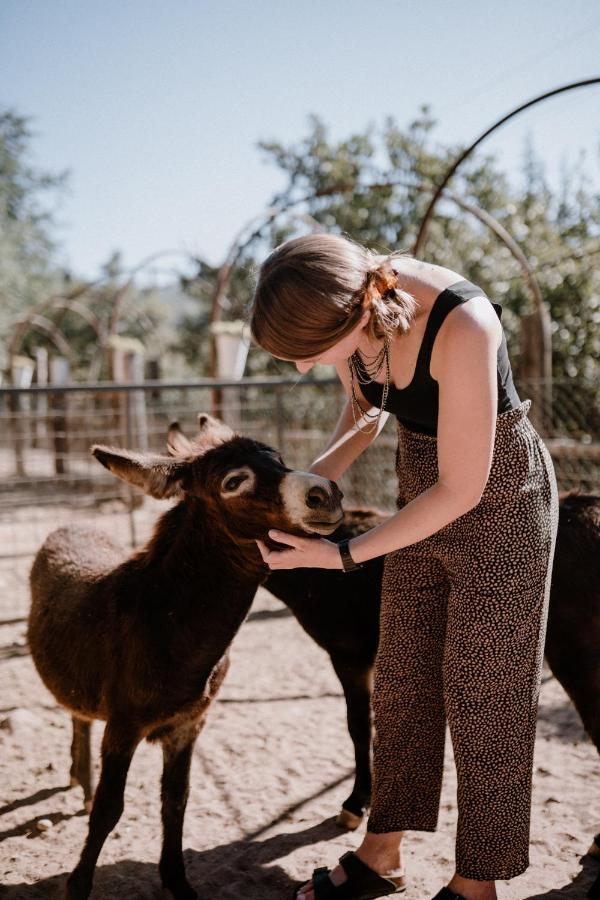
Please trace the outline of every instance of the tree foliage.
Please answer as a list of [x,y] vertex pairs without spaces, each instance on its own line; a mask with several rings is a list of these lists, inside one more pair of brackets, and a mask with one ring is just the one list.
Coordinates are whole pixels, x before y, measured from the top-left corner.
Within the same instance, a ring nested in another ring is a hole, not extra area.
[[[596,261],[600,256],[600,198],[587,181],[583,157],[570,171],[565,169],[559,191],[552,190],[530,145],[524,154],[522,186],[512,183],[498,165],[493,155],[475,154],[464,163],[450,185],[452,193],[491,214],[517,240],[536,273],[553,320],[553,362],[555,378],[578,378],[587,382],[597,379],[596,361],[600,355],[600,275]],[[330,140],[324,123],[313,115],[308,135],[293,146],[265,140],[259,145],[266,158],[287,173],[287,185],[276,200],[283,202],[308,197],[303,205],[314,219],[328,230],[342,233],[381,251],[413,246],[433,185],[438,184],[450,163],[463,148],[433,143],[435,123],[425,106],[404,131],[389,117],[377,134],[373,129],[338,141]],[[520,266],[499,239],[473,216],[449,200],[439,203],[430,228],[424,255],[428,260],[453,268],[482,287],[505,306],[503,317],[516,370],[519,363],[519,318],[532,307]],[[295,222],[272,236],[271,244],[296,232]]]
[[[349,236],[379,251],[412,247],[432,190],[462,148],[436,140],[436,123],[428,107],[422,107],[412,122],[401,128],[391,116],[382,123],[335,141],[320,117],[310,116],[306,136],[288,145],[274,140],[263,140],[257,146],[267,162],[284,172],[286,185],[268,205],[291,204],[289,213],[265,222],[245,245],[234,268],[223,303],[224,319],[246,317],[259,264],[270,248],[312,225]],[[596,361],[600,356],[600,199],[587,178],[585,157],[565,169],[558,189],[551,187],[531,146],[525,148],[520,182],[508,178],[493,155],[478,151],[462,165],[449,187],[462,200],[488,212],[517,240],[534,269],[553,320],[553,365],[555,378],[568,378],[597,391]],[[39,171],[29,162],[32,133],[28,120],[11,111],[0,113],[0,331],[5,336],[16,317],[33,304],[73,284],[54,262],[56,224],[51,202],[65,188],[66,176]],[[194,272],[184,276],[168,290],[130,284],[124,296],[120,331],[142,339],[151,355],[163,357],[163,376],[208,374],[210,304],[219,270],[200,258],[193,261]],[[423,257],[457,270],[502,303],[511,356],[518,378],[520,318],[532,308],[521,268],[499,239],[473,215],[448,198],[439,203],[430,227]],[[115,293],[125,280],[118,255],[106,264],[105,280],[87,291],[84,299],[108,325]],[[76,314],[61,312],[57,318],[73,345],[83,378],[94,352],[95,334]],[[281,371],[286,369],[255,348],[249,356],[248,373]],[[31,334],[24,349],[30,350],[44,338]]]
[[12,110],[0,111],[0,334],[5,335],[16,316],[53,292],[62,283],[63,274],[53,261],[55,246],[55,202],[66,184],[67,173],[53,174],[39,170],[30,161],[30,146],[33,136],[29,120]]

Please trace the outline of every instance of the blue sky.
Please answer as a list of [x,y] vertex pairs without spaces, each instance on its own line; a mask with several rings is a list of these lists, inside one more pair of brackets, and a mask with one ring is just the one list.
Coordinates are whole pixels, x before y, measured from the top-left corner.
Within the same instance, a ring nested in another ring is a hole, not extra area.
[[[76,273],[92,277],[113,249],[121,249],[128,265],[155,251],[176,247],[200,253],[212,263],[220,262],[232,237],[250,216],[260,211],[283,182],[276,168],[265,164],[255,144],[260,138],[294,142],[306,134],[308,114],[319,113],[337,139],[392,115],[401,126],[410,121],[422,103],[429,103],[440,123],[435,137],[442,142],[468,142],[513,106],[550,88],[600,73],[600,7],[595,0],[505,0],[501,3],[476,0],[401,2],[397,0],[257,0],[253,4],[236,0],[101,0],[2,0],[0,7],[0,102],[34,118],[36,163],[50,170],[71,169],[70,191],[60,207],[62,258]],[[551,179],[557,179],[562,159],[573,162],[584,148],[592,181],[600,187],[600,87],[591,87],[551,100],[499,130],[483,147],[500,154],[501,162],[516,179],[526,137],[529,133]]]

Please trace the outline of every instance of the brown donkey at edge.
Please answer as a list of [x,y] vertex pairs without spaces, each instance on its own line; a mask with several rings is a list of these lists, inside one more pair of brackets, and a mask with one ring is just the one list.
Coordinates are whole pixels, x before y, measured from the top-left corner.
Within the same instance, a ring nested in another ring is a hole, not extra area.
[[91,892],[94,869],[103,844],[122,814],[125,782],[133,754],[140,740],[160,741],[163,749],[162,800],[163,842],[159,866],[162,883],[179,900],[197,897],[186,878],[182,853],[182,831],[193,745],[228,667],[228,648],[249,610],[257,588],[268,572],[254,543],[273,527],[302,534],[331,534],[342,518],[340,490],[325,478],[289,470],[275,451],[260,442],[236,436],[225,426],[212,421],[209,435],[199,435],[185,456],[163,457],[95,446],[92,453],[112,473],[156,498],[178,497],[180,501],[161,516],[147,545],[123,561],[122,549],[101,531],[74,527],[57,529],[48,537],[35,558],[31,574],[32,603],[28,636],[33,660],[46,686],[73,715],[72,780],[82,785],[88,805],[92,797],[89,742],[90,720],[105,719],[100,778],[91,806],[88,835],[79,862],[67,881],[68,900],[84,900]]

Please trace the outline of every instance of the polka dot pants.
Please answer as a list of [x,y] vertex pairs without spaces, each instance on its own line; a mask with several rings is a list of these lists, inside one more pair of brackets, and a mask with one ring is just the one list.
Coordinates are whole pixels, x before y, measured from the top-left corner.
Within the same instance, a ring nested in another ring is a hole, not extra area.
[[[449,725],[457,771],[458,821],[456,851],[456,871],[464,877],[482,880],[509,879],[523,872],[529,864],[528,853],[534,739],[552,565],[558,521],[558,497],[555,475],[549,452],[527,417],[532,401],[526,399],[517,408],[498,415],[492,466],[483,497],[476,507],[428,538],[386,556],[382,594],[380,641],[375,667],[373,702],[374,727],[373,792],[368,832],[436,829],[442,778],[446,719]],[[414,433],[398,422],[397,472],[399,480],[399,509],[435,483],[438,479],[436,437]]]

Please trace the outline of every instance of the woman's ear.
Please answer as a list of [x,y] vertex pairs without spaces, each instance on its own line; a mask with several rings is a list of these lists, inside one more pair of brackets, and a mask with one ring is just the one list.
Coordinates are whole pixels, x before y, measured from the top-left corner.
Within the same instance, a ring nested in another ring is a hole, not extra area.
[[360,323],[361,328],[366,326],[370,319],[371,313],[370,309],[365,309],[363,313],[361,318]]

